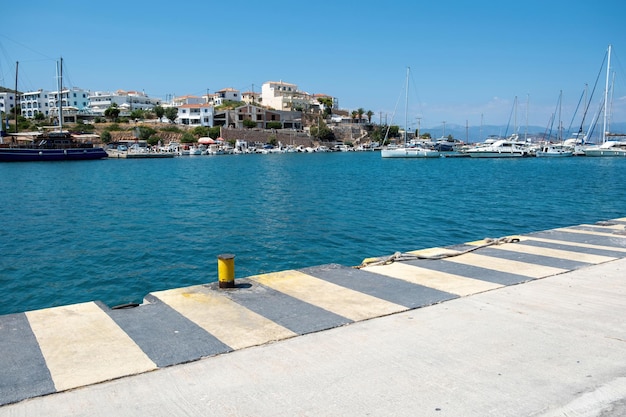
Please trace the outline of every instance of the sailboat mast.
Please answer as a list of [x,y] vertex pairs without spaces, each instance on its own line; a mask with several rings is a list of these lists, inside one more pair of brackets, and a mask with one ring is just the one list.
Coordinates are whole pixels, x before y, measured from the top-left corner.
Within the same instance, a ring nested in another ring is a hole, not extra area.
[[406,83],[405,102],[405,134],[404,141],[405,145],[407,144],[408,140],[408,99],[409,81],[409,77],[410,67],[407,67]]
[[608,97],[609,78],[610,70],[611,50],[611,46],[609,43],[608,50],[608,54],[607,67],[605,87],[604,104],[604,117],[603,122],[602,143],[606,142],[607,126],[607,119]]
[[[17,61],[16,63],[16,67],[15,88],[15,103],[14,107],[15,113],[15,133],[18,133],[18,107],[19,103],[18,82],[18,73],[19,61]],[[8,121],[8,116],[7,119]]]
[[615,82],[615,72],[613,72],[612,76],[611,85],[611,89],[609,103],[608,111],[607,124],[607,131],[610,135],[611,128],[610,128],[612,116],[613,98],[614,94]]
[[63,132],[62,131],[63,126],[62,97],[63,91],[62,93],[63,85],[63,60],[61,56],[60,60],[59,69],[59,131]]
[[558,138],[559,143],[562,143],[562,118],[561,120],[562,112],[562,91],[561,89],[559,96],[559,109],[558,134],[559,135]]
[[526,123],[524,139],[526,143],[528,139],[528,137],[529,111],[529,93],[527,93],[526,112]]

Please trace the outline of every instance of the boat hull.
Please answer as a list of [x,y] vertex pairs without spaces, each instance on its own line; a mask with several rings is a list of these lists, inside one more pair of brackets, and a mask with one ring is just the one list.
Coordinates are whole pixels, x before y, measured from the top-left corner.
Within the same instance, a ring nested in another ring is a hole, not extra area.
[[46,161],[62,161],[85,160],[94,160],[106,158],[108,154],[103,148],[78,148],[56,149],[18,148],[0,148],[0,162],[23,162]]
[[588,157],[626,157],[626,149],[586,149],[583,154]]
[[537,157],[547,157],[551,158],[558,157],[569,157],[573,156],[573,151],[554,152],[546,151],[537,151],[536,154]]
[[384,158],[440,158],[440,152],[435,150],[424,149],[414,148],[399,148],[395,149],[381,149],[381,157]]
[[531,156],[524,152],[508,152],[486,151],[465,151],[469,156],[475,158],[519,158],[526,157]]

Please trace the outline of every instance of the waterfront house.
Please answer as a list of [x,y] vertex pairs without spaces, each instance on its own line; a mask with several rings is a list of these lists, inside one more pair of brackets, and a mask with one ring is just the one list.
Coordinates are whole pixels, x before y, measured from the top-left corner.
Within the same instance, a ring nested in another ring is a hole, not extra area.
[[212,127],[214,123],[214,108],[212,105],[205,103],[195,103],[193,104],[185,104],[178,106],[178,115],[176,121],[176,123],[187,126],[203,126]]
[[262,86],[262,103],[266,106],[276,110],[288,110],[297,109],[306,110],[311,107],[312,98],[308,93],[299,91],[297,85],[281,81],[277,82],[273,81],[267,81]]
[[8,115],[16,105],[15,91],[2,87],[0,87],[0,111]]
[[150,110],[159,105],[163,102],[159,99],[148,97],[144,92],[118,90],[114,93],[108,92],[95,92],[89,95],[89,108],[93,114],[103,116],[106,109],[110,107],[114,104],[121,110],[120,115],[125,116],[129,115],[134,110]]

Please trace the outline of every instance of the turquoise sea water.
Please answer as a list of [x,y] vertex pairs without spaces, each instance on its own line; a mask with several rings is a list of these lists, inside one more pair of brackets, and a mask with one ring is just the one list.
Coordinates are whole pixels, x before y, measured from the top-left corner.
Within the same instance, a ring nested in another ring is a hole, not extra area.
[[110,306],[139,301],[149,292],[217,281],[217,255],[224,253],[234,253],[236,278],[268,272],[334,263],[351,266],[360,264],[364,258],[436,246],[457,244],[486,237],[497,237],[626,216],[626,160],[609,158],[441,159],[382,159],[379,153],[349,153],[247,155],[184,157],[170,159],[0,164],[0,203],[4,211],[0,225],[0,315],[97,299]]

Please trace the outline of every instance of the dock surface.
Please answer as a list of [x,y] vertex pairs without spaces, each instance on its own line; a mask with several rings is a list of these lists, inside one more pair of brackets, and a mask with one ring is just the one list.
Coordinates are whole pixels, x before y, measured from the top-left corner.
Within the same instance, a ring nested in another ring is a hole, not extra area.
[[495,242],[486,240],[411,252],[394,262],[384,257],[364,263],[362,269],[332,264],[236,279],[235,289],[217,289],[217,283],[150,293],[140,307],[115,310],[93,302],[0,316],[0,415],[130,415],[140,412],[152,415],[277,416],[307,415],[542,416],[626,416],[626,217],[599,223],[542,231]]

